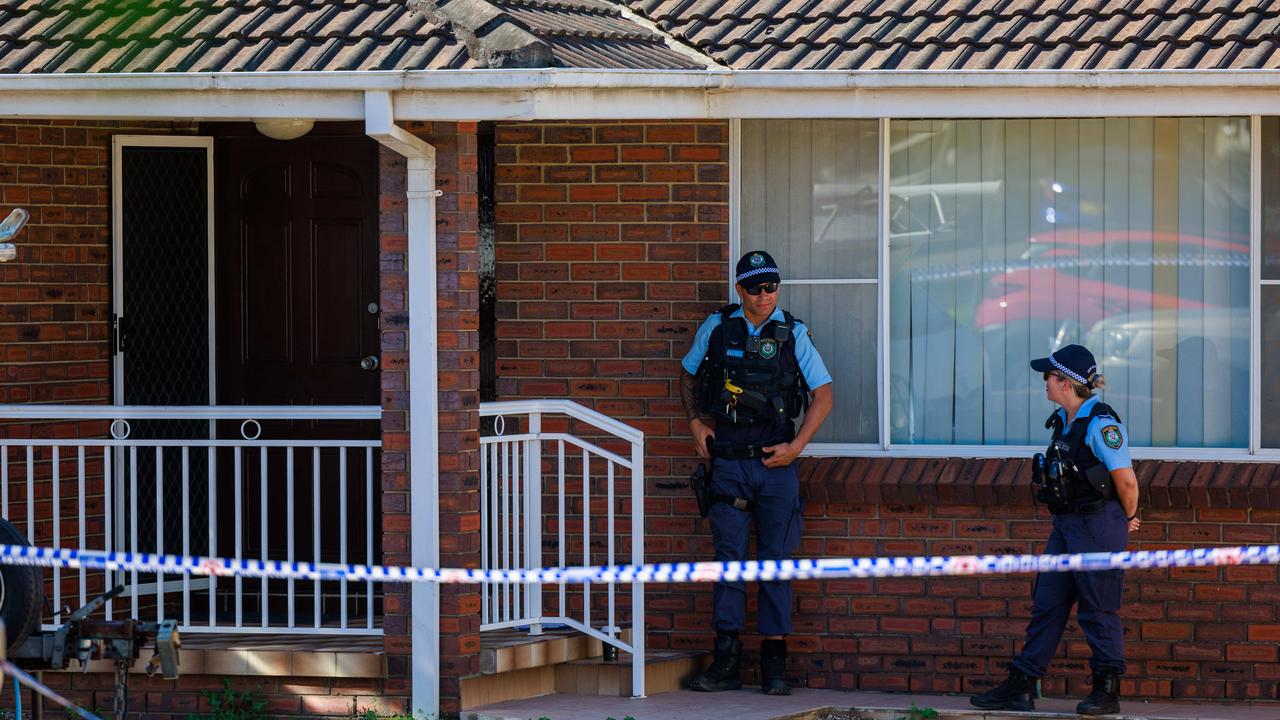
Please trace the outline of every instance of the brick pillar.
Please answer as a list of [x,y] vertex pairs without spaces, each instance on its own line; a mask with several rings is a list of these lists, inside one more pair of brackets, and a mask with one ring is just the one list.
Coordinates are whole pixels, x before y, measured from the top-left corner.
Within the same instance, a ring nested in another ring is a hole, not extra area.
[[[406,128],[437,148],[437,187],[444,193],[437,199],[438,409],[439,413],[441,564],[447,567],[478,567],[480,557],[478,475],[479,425],[478,321],[476,132],[474,123],[440,123],[407,123]],[[409,564],[411,470],[409,466],[408,309],[407,295],[406,164],[404,157],[383,148],[380,159],[380,189],[383,446],[383,561],[389,564]],[[461,678],[478,672],[480,592],[476,586],[444,586],[441,595],[441,713],[459,713]],[[410,593],[407,585],[388,585],[384,591],[385,646],[388,656],[388,694],[411,695]]]

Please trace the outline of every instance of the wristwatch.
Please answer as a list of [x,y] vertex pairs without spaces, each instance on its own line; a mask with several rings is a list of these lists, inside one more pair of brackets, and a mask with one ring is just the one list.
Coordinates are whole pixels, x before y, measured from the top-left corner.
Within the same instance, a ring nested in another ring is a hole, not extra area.
[[1127,517],[1127,521],[1131,521],[1135,519],[1138,518],[1139,512],[1135,511],[1136,512],[1132,515]]

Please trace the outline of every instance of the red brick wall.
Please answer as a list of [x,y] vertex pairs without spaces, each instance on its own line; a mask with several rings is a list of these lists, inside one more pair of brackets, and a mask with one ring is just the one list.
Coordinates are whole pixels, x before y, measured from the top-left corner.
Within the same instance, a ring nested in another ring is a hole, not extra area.
[[[905,691],[970,692],[989,686],[1006,674],[1008,661],[1021,646],[1030,609],[1032,575],[967,578],[856,580],[797,583],[797,633],[791,644],[806,653],[792,663],[791,672],[810,686]],[[802,492],[806,497],[806,528],[800,554],[807,556],[896,556],[1043,552],[1050,526],[1047,511],[1031,505],[1024,461],[826,459],[805,461],[801,468]],[[1278,699],[1280,664],[1275,641],[1280,634],[1280,594],[1274,565],[1224,568],[1139,570],[1128,572],[1123,616],[1129,670],[1122,682],[1123,694],[1151,698]],[[1144,526],[1131,540],[1130,550],[1148,550],[1179,547],[1276,543],[1280,504],[1270,501],[1275,465],[1138,462]],[[1044,687],[1049,695],[1087,693],[1089,648],[1073,621]],[[670,635],[673,646],[697,647],[706,641],[697,632],[679,631]],[[709,597],[694,597],[694,605],[705,613]]]
[[[496,238],[498,318],[498,398],[526,397],[571,398],[646,432],[646,473],[659,479],[688,472],[688,443],[676,393],[680,360],[701,320],[725,301],[728,227],[728,128],[723,122],[673,124],[615,123],[501,124],[496,129]],[[670,505],[656,501],[655,513],[669,515]]]
[[[110,180],[111,137],[116,134],[190,134],[190,123],[135,123],[59,120],[0,121],[0,219],[19,206],[31,213],[28,224],[15,239],[17,259],[0,265],[0,403],[108,403],[110,399],[110,352],[108,338],[111,307]],[[26,483],[25,448],[8,448],[11,514],[20,530],[30,532],[37,544],[50,544],[52,536],[52,460],[49,448],[36,448],[33,479],[36,525],[33,531],[26,528]],[[105,422],[61,423],[45,421],[15,422],[0,418],[0,437],[66,437],[106,435]],[[101,455],[90,450],[86,467],[86,537],[89,547],[102,547],[103,506]],[[79,535],[75,451],[61,455],[61,538],[74,538]],[[63,572],[63,592],[78,591],[78,577]],[[90,577],[90,590],[98,589],[100,578]],[[47,590],[53,592],[50,573]]]
[[[699,321],[727,299],[727,127],[719,123],[519,123],[497,127],[498,398],[569,397],[646,431],[646,559],[653,561],[713,558],[708,525],[698,517],[685,480],[693,462],[676,390],[677,365]],[[796,583],[796,627],[790,673],[808,686],[853,689],[970,692],[999,680],[1021,642],[1030,608],[1031,576],[982,578],[858,580]],[[814,557],[1043,551],[1048,516],[1032,506],[1021,461],[976,461],[960,459],[870,460],[846,458],[806,461],[801,469],[807,526],[799,556]],[[1131,572],[1124,614],[1130,666],[1122,691],[1150,698],[1276,698],[1280,687],[1280,595],[1273,566]],[[1280,503],[1280,474],[1272,485],[1274,466],[1140,462],[1145,525],[1132,544],[1135,549],[1276,542]],[[706,649],[709,645],[710,588],[650,584],[645,595],[650,648]],[[1086,693],[1088,647],[1073,623],[1045,691],[1050,694]],[[751,662],[743,674],[755,681]],[[747,637],[753,653],[759,638]]]
[[[444,193],[437,201],[437,272],[440,458],[441,564],[446,567],[477,567],[479,563],[478,465],[479,427],[478,319],[476,130],[473,123],[409,123],[405,128],[437,147],[437,187]],[[405,159],[385,149],[381,153],[382,306],[383,310],[383,532],[384,563],[411,565],[410,469],[409,464],[408,308]],[[460,678],[479,672],[479,594],[475,586],[443,586],[441,597],[441,711],[456,713],[460,708]],[[406,585],[385,586],[385,644],[389,659],[388,694],[407,697],[411,694],[410,590]]]
[[[326,678],[230,677],[232,689],[238,693],[251,693],[267,703],[264,713],[270,717],[290,716],[359,718],[366,709],[376,710],[382,716],[409,712],[407,699],[395,696],[391,680]],[[209,690],[220,696],[224,690],[223,677],[206,675],[185,675],[173,681],[133,673],[130,677],[129,716],[160,720],[185,720],[189,714],[213,712],[204,693]],[[113,675],[106,673],[61,672],[44,674],[44,682],[74,703],[103,717],[109,717],[113,701]],[[0,707],[13,708],[13,692],[6,692],[0,703]],[[62,717],[62,712],[46,701],[46,717]],[[24,689],[24,712],[30,713],[29,699]]]
[[0,403],[49,402],[108,402],[110,397],[108,327],[110,312],[110,172],[111,136],[118,133],[170,134],[191,132],[187,124],[54,120],[0,121],[0,217],[20,206],[31,212],[30,222],[16,240],[18,259],[0,266]]

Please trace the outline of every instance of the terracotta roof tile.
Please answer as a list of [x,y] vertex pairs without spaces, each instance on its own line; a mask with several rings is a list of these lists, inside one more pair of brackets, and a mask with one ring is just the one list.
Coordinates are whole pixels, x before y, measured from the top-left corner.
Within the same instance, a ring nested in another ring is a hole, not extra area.
[[1230,0],[843,0],[732,0],[718,3],[707,0],[627,0],[630,6],[676,37],[732,67],[742,69],[798,69],[821,68],[862,69],[1136,69],[1276,67],[1276,38],[1280,33],[1280,4]]

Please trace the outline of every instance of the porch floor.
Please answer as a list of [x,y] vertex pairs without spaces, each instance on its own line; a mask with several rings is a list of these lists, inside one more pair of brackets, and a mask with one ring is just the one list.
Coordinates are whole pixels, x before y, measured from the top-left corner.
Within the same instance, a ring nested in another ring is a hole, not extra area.
[[[181,642],[179,670],[182,675],[279,676],[303,677],[386,678],[386,662],[382,637],[364,635],[201,633],[189,632],[181,635]],[[91,661],[87,672],[111,672],[114,666],[108,661]],[[144,672],[151,653],[145,652],[130,672]],[[80,672],[79,667],[74,664],[70,672]]]
[[[911,705],[938,710],[938,720],[1030,720],[1034,718],[1078,718],[1074,711],[1078,699],[1046,698],[1037,701],[1038,712],[1026,713],[980,711],[969,705],[968,696],[854,692],[797,688],[791,696],[774,697],[761,695],[758,686],[737,691],[709,694],[685,690],[649,696],[642,699],[555,694],[473,708],[467,714],[475,713],[478,720],[525,720],[544,716],[560,720],[597,720],[630,716],[636,720],[702,720],[713,717],[740,720],[821,720],[829,708],[833,718],[847,717],[865,720],[892,720],[910,716]],[[1121,698],[1122,714],[1108,717],[1153,720],[1273,720],[1280,715],[1280,704],[1151,703]]]

